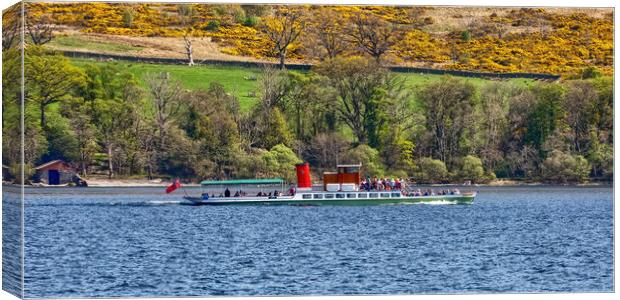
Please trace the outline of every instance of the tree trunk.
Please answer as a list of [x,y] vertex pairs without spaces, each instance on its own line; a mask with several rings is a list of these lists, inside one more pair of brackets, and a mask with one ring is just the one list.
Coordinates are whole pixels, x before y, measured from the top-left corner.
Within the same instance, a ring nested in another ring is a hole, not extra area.
[[81,164],[82,174],[83,176],[87,176],[86,171],[86,159],[83,154],[82,157],[82,159]]
[[46,121],[45,110],[45,106],[46,105],[42,104],[40,106],[40,111],[41,125],[42,129],[45,129],[46,127]]
[[285,68],[286,50],[279,52],[279,60],[280,58],[279,68],[282,70],[286,69]]
[[193,54],[193,49],[192,42],[189,37],[184,37],[185,44],[186,54],[188,58],[188,66],[192,66],[194,65]]
[[113,158],[112,149],[112,145],[108,144],[107,146],[108,162],[108,176],[110,180],[114,175],[112,159]]

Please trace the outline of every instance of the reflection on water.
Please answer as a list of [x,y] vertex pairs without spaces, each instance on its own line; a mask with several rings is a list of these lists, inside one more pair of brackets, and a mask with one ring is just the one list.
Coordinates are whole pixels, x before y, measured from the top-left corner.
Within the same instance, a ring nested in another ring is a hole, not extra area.
[[29,189],[26,204],[26,269],[25,288],[27,297],[189,296],[212,295],[303,295],[495,292],[582,291],[613,291],[613,197],[611,188],[505,188],[481,188],[474,205],[406,205],[361,207],[191,206],[179,205],[183,192],[166,196],[161,188]]

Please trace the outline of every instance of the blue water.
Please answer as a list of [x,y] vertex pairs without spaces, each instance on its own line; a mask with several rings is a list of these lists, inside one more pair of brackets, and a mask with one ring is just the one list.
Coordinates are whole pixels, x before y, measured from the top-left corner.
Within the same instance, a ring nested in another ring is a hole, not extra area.
[[160,188],[29,189],[25,206],[25,297],[195,296],[206,295],[313,295],[521,292],[613,291],[613,194],[610,188],[530,187],[481,188],[474,205],[411,205],[358,207],[190,206],[178,205],[183,192],[164,196]]

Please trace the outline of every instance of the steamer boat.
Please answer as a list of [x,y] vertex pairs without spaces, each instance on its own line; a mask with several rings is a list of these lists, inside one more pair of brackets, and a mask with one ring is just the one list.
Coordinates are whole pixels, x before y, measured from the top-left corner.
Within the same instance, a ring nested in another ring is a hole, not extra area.
[[390,205],[423,203],[436,204],[472,204],[477,192],[461,192],[455,189],[450,191],[436,193],[431,190],[412,189],[403,182],[396,187],[381,186],[377,187],[361,180],[360,165],[337,165],[337,172],[324,172],[323,177],[323,186],[318,189],[312,187],[309,163],[296,164],[297,186],[290,186],[285,193],[285,181],[279,178],[269,179],[213,180],[201,181],[201,196],[187,196],[183,199],[188,200],[187,204],[200,205],[297,205],[302,206],[325,205]]

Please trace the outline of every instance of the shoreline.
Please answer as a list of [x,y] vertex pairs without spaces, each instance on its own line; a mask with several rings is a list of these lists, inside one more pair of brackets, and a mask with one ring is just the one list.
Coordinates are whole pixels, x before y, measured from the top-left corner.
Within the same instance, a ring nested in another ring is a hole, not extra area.
[[[558,183],[536,182],[527,182],[515,180],[496,180],[486,183],[466,185],[466,184],[453,182],[449,183],[430,183],[412,184],[415,186],[442,187],[448,187],[452,186],[459,187],[519,187],[529,186],[531,187],[542,186],[540,187],[549,186],[584,187],[604,187],[606,186],[613,187],[613,181],[600,181],[580,183]],[[173,182],[160,179],[147,180],[149,179],[102,179],[96,178],[94,179],[85,179],[88,184],[87,188],[127,188],[154,187],[165,188]],[[67,184],[61,185],[50,185],[39,183],[31,185],[25,185],[25,187],[34,188],[58,188],[75,187]],[[200,183],[180,183],[185,187],[200,187]],[[3,182],[2,185],[13,186],[20,186],[20,185],[8,182]],[[316,183],[313,185],[321,185]]]

